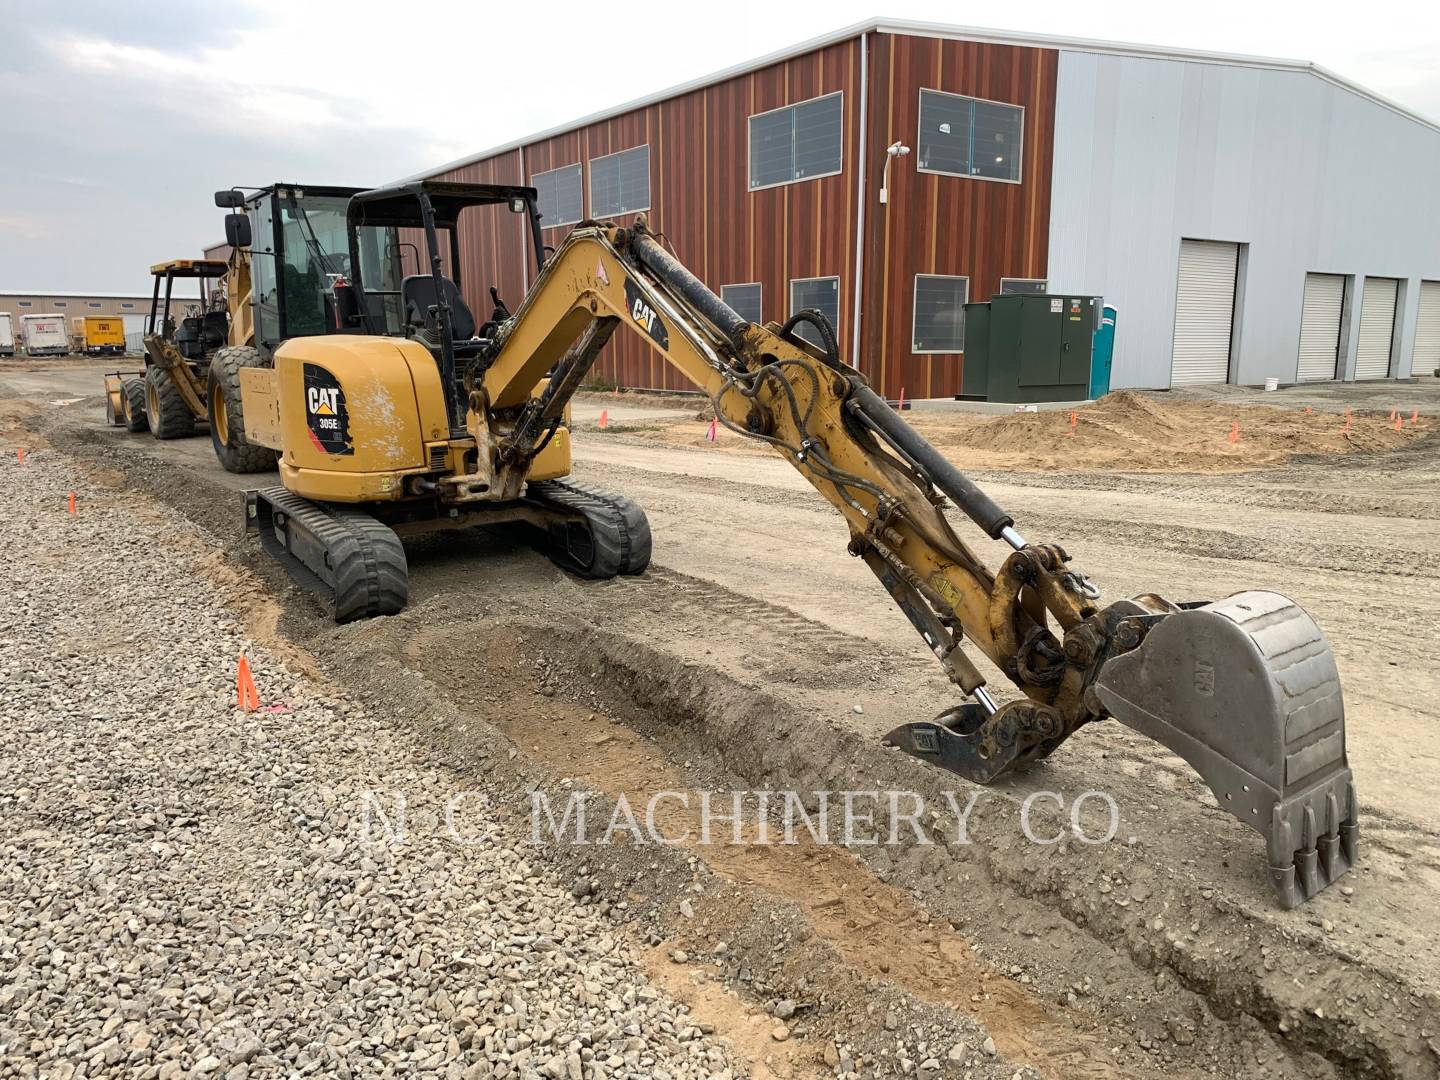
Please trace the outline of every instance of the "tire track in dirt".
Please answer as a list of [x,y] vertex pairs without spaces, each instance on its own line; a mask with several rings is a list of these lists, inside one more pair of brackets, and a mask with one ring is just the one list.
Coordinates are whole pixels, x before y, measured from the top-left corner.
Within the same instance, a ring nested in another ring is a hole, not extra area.
[[[1098,513],[1080,497],[1074,510],[1063,515],[1034,507],[1025,511],[1019,527],[1027,536],[1049,536],[1063,543],[1080,538],[1136,550],[1156,550],[1208,558],[1279,565],[1285,567],[1373,574],[1378,571],[1399,577],[1430,577],[1437,555],[1431,551],[1412,551],[1387,544],[1382,566],[1376,564],[1375,547],[1341,541],[1332,536],[1317,542],[1292,533],[1275,537],[1232,530],[1125,520],[1110,513]],[[814,512],[816,516],[833,520],[833,508],[819,493],[765,487],[731,480],[687,475],[680,481],[668,472],[593,461],[586,472],[616,490],[633,492],[672,482],[683,482],[687,493],[702,492],[720,500]],[[949,514],[963,538],[973,531],[963,516],[953,511]]]

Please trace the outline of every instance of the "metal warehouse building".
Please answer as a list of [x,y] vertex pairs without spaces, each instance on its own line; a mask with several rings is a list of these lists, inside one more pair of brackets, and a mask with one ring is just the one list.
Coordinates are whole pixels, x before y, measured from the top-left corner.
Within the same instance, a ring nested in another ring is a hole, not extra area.
[[[964,303],[1015,290],[1099,295],[1119,310],[1111,386],[1163,388],[1184,383],[1399,378],[1440,365],[1440,220],[1433,198],[1440,167],[1440,126],[1312,64],[876,20],[438,168],[426,176],[477,182],[534,184],[552,246],[584,217],[626,222],[643,209],[688,266],[745,316],[777,321],[806,306],[830,313],[846,355],[891,397],[954,396],[962,388]],[[463,236],[462,287],[476,312],[489,311],[488,286],[518,298],[529,276],[521,222],[500,210],[473,211]],[[642,343],[627,334],[612,340],[598,370],[624,386],[675,389],[685,385]]]
[[127,333],[142,331],[144,318],[149,314],[151,298],[149,294],[142,296],[112,293],[62,293],[0,292],[0,311],[10,312],[18,325],[20,316],[28,314],[62,314],[69,320],[81,316],[119,316],[123,318]]

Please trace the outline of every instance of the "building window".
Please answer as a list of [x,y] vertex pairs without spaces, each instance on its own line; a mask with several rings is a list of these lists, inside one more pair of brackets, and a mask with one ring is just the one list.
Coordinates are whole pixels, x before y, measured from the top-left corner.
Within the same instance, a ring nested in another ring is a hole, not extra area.
[[920,171],[1016,183],[1020,182],[1024,109],[1019,106],[966,97],[938,91],[921,89],[917,167]]
[[591,159],[589,165],[590,208],[591,216],[598,218],[610,217],[629,212],[647,210],[650,206],[649,146],[645,144],[628,150]]
[[842,128],[843,94],[835,93],[749,117],[749,190],[754,190],[840,173],[842,166]]
[[537,189],[537,209],[541,216],[543,227],[550,228],[577,223],[583,218],[582,168],[578,162],[572,165],[533,174],[530,184]]
[[87,306],[93,309],[99,309],[102,305],[98,302],[89,302]]
[[29,307],[33,306],[33,302],[29,301],[19,301],[17,306],[24,307]]
[[[792,280],[790,284],[790,314],[807,309],[817,309],[826,317],[838,336],[839,312],[839,278],[833,276]],[[795,328],[798,336],[822,349],[824,344],[814,327],[802,322]]]
[[135,305],[133,303],[125,302],[121,304],[121,308],[128,309],[133,309]]
[[921,275],[915,277],[912,347],[913,353],[963,353],[964,337],[964,306],[968,299],[969,278],[963,276]]
[[758,283],[721,285],[721,300],[743,318],[751,323],[762,323],[762,285]]
[[1001,277],[999,295],[1026,294],[1043,294],[1047,292],[1048,284],[1045,279],[1006,278]]
[[54,302],[54,307],[63,308],[67,307],[67,302],[63,301],[58,301]]

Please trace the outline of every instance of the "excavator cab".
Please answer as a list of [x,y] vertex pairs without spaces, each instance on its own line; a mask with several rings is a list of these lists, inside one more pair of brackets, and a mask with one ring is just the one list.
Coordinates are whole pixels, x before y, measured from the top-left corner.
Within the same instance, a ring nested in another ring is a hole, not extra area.
[[[473,208],[500,207],[523,217],[538,273],[544,266],[544,249],[535,189],[516,185],[461,184],[425,180],[357,193],[348,204],[350,263],[358,270],[343,299],[347,325],[361,333],[398,335],[420,341],[434,355],[442,373],[453,428],[463,426],[461,366],[486,352],[500,323],[511,315],[493,286],[490,290],[494,307],[490,319],[480,324],[464,299],[461,278],[463,260],[458,223],[461,214]],[[374,261],[365,259],[363,248],[368,229],[417,231],[424,246],[423,260],[394,287],[393,281],[375,281],[364,272]]]

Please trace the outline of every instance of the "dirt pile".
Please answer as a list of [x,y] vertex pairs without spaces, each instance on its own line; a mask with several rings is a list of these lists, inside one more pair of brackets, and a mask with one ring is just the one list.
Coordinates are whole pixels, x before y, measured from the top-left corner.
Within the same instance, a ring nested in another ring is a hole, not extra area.
[[[1070,411],[1060,409],[989,417],[959,412],[919,410],[906,412],[906,419],[931,442],[964,467],[1027,471],[1226,472],[1275,467],[1301,455],[1376,454],[1398,449],[1440,430],[1440,420],[1422,417],[1414,425],[1406,414],[1398,431],[1386,412],[1357,412],[1349,419],[1337,414],[1192,400],[1168,399],[1124,389],[1076,410],[1073,434]],[[623,432],[672,445],[767,453],[767,449],[720,427],[711,443],[708,418],[625,425]]]

